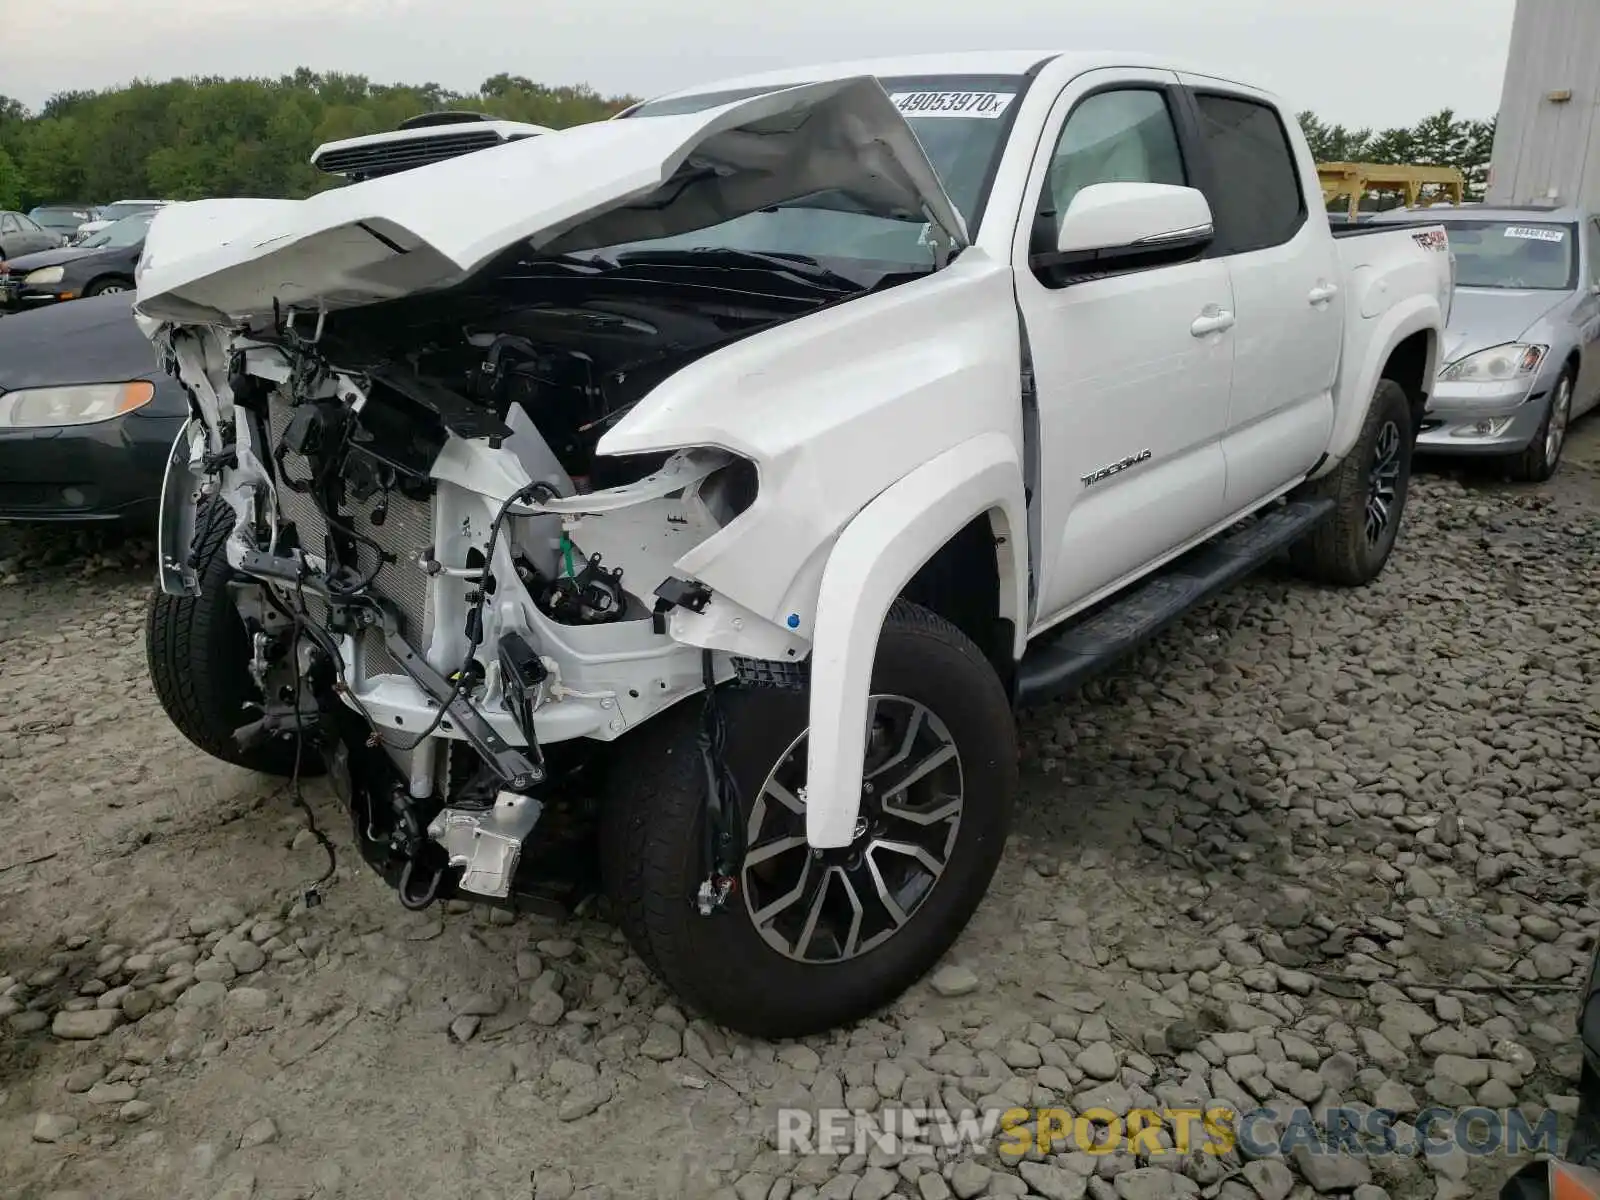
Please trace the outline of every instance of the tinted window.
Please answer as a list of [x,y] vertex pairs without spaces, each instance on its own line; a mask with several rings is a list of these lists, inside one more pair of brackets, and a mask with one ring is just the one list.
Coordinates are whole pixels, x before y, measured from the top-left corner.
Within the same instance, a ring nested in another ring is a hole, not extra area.
[[1068,117],[1055,148],[1040,205],[1041,214],[1052,215],[1056,228],[1077,193],[1089,185],[1113,182],[1147,182],[1182,186],[1188,183],[1175,129],[1164,95],[1156,90],[1129,89],[1098,93],[1085,99]]
[[1226,254],[1240,253],[1279,245],[1291,239],[1305,221],[1306,211],[1296,160],[1280,118],[1272,107],[1245,99],[1200,93],[1196,98],[1201,139],[1210,160],[1212,184],[1207,190],[1217,230],[1216,252]]

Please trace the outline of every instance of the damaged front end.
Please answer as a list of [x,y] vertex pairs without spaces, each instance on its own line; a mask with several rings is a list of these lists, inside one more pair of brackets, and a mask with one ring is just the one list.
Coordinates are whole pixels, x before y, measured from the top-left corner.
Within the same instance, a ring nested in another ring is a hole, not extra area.
[[[513,311],[396,365],[365,327],[342,340],[287,320],[273,336],[186,327],[164,329],[157,341],[192,396],[195,414],[172,450],[160,523],[160,586],[171,595],[197,594],[196,529],[207,520],[225,519],[235,602],[253,647],[252,673],[266,702],[241,718],[240,739],[299,738],[325,752],[332,777],[350,805],[364,853],[415,907],[461,890],[495,901],[511,898],[523,848],[576,764],[572,754],[552,765],[547,747],[609,742],[703,686],[706,666],[694,622],[745,620],[742,610],[717,613],[711,590],[679,575],[678,560],[746,510],[757,494],[755,465],[720,449],[686,449],[640,461],[606,460],[594,450],[614,408],[637,399],[620,369],[604,370],[617,346],[594,339],[578,349],[552,331],[572,318]],[[804,658],[804,640],[765,621],[761,657]],[[644,322],[630,317],[634,341],[652,336]],[[724,678],[733,668],[723,656],[713,670]],[[544,321],[543,345],[528,336]]]
[[[160,586],[174,596],[201,588],[197,548],[220,519],[262,709],[241,719],[243,738],[297,738],[322,748],[367,856],[414,906],[460,890],[497,902],[516,894],[531,847],[565,859],[557,811],[581,824],[589,799],[580,785],[601,748],[664,709],[734,674],[792,684],[808,654],[811,610],[829,540],[874,489],[864,478],[813,505],[759,504],[763,470],[775,468],[802,497],[822,476],[795,451],[804,424],[766,437],[761,416],[706,421],[738,397],[724,380],[735,342],[938,271],[967,233],[910,129],[876,80],[848,79],[795,87],[680,116],[598,123],[518,142],[297,201],[210,201],[176,207],[154,222],[139,273],[138,314],[191,399],[193,418],[172,451],[160,522]],[[788,206],[862,227],[886,260],[832,268],[813,256],[702,244],[697,231],[768,218]]]

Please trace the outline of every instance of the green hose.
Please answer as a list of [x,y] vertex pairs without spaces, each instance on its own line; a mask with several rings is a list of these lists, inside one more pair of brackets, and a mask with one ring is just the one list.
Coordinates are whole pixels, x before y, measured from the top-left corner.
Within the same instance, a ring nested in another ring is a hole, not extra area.
[[569,577],[575,577],[573,550],[573,545],[567,533],[563,532],[561,540],[561,546],[563,554],[566,573]]

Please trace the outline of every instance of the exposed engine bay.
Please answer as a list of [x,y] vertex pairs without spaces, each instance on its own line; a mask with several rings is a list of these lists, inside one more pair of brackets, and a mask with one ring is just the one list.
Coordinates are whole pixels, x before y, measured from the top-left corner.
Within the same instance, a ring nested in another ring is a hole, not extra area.
[[[770,678],[804,657],[797,639],[753,660],[729,659],[672,635],[672,614],[704,611],[710,589],[674,574],[674,562],[754,503],[758,485],[755,464],[721,449],[612,459],[596,450],[608,428],[675,371],[732,342],[865,289],[847,280],[814,278],[761,264],[759,289],[683,279],[683,267],[544,260],[492,275],[492,284],[327,314],[281,313],[273,328],[168,335],[167,347],[202,419],[191,424],[187,478],[170,471],[168,487],[199,485],[195,493],[233,524],[227,556],[240,580],[232,587],[254,651],[250,671],[265,701],[239,729],[240,744],[280,736],[319,746],[350,809],[363,853],[415,908],[460,891],[504,902],[534,840],[547,861],[566,860],[585,816],[584,767],[600,747],[663,708],[742,668]],[[193,576],[193,529],[162,529],[163,572]]]

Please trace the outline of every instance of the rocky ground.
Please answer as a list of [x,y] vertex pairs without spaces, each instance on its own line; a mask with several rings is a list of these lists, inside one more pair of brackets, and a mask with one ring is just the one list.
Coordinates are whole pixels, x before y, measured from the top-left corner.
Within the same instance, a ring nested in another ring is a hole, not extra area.
[[1408,1116],[1431,1104],[1572,1111],[1578,1062],[1573,995],[1596,931],[1600,791],[1600,421],[1579,429],[1558,480],[1530,489],[1435,469],[1420,478],[1397,557],[1379,584],[1354,594],[1317,591],[1270,572],[1216,602],[1078,700],[1026,716],[1024,797],[1013,845],[990,896],[940,972],[875,1021],[802,1044],[770,1045],[730,1035],[682,1011],[600,920],[557,922],[465,909],[408,916],[357,859],[326,791],[306,791],[342,853],[318,907],[298,899],[326,860],[283,787],[205,759],[170,729],[145,680],[140,622],[151,569],[149,544],[0,530],[0,1160],[0,1198],[463,1197],[546,1200],[684,1196],[742,1200],[925,1200],[979,1197],[1274,1200],[1315,1195],[1453,1199],[1492,1192],[1507,1159],[1184,1156],[1007,1155],[782,1157],[773,1149],[776,1107],[1061,1103],[1075,1110],[1219,1102],[1280,1111],[1374,1104]]

